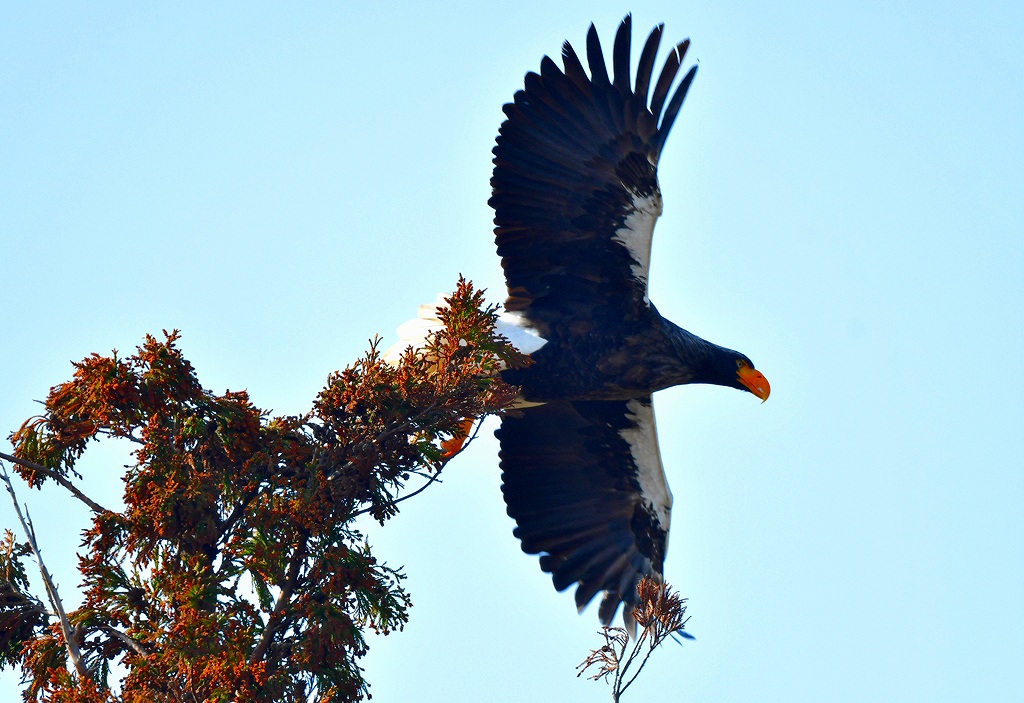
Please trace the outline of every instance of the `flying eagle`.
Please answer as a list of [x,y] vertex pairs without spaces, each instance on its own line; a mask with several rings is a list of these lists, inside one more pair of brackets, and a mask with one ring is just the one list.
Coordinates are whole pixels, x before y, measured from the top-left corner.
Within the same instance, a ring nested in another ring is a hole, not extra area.
[[[497,246],[509,294],[497,328],[534,362],[523,369],[502,371],[504,380],[521,388],[520,409],[503,417],[498,431],[504,498],[524,552],[537,555],[559,591],[576,584],[575,601],[580,610],[603,591],[598,617],[608,625],[621,603],[635,604],[637,583],[645,575],[661,580],[673,500],[661,461],[652,398],[655,391],[681,384],[708,383],[741,389],[766,401],[771,386],[747,356],[704,340],[663,318],[648,298],[648,276],[653,229],[663,207],[656,169],[665,141],[697,70],[693,66],[672,90],[689,41],[673,46],[653,87],[653,68],[664,25],[655,26],[641,52],[634,86],[630,82],[631,16],[625,17],[615,34],[610,78],[594,25],[587,32],[587,70],[568,41],[562,47],[563,70],[546,56],[507,105],[493,154],[492,198]],[[385,355],[395,360],[408,343],[418,344],[440,325],[435,304],[420,307],[420,318],[398,328],[402,340]]]
[[585,47],[589,73],[568,41],[562,47],[563,70],[546,56],[507,106],[495,148],[492,184],[496,242],[509,293],[504,307],[518,325],[534,331],[546,343],[531,351],[532,366],[504,372],[505,380],[521,387],[523,400],[534,404],[504,418],[498,431],[504,498],[524,552],[538,555],[558,591],[576,584],[575,601],[580,610],[602,591],[599,618],[608,625],[622,601],[632,606],[641,576],[662,577],[672,501],[659,450],[651,393],[679,384],[708,383],[741,389],[766,401],[771,386],[747,356],[703,340],[662,317],[648,298],[648,277],[653,229],[663,206],[656,170],[664,144],[697,70],[695,66],[672,88],[690,41],[674,46],[653,86],[651,78],[664,25],[653,28],[641,51],[634,85],[630,82],[631,17],[624,18],[615,35],[610,77],[595,26],[590,26]]

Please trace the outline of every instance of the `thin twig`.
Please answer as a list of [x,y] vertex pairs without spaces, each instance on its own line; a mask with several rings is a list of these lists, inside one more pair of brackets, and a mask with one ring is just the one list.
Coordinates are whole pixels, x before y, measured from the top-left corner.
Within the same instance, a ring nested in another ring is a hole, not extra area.
[[54,617],[56,614],[46,609],[40,601],[30,594],[24,593],[14,587],[13,583],[4,579],[4,581],[13,593],[7,595],[8,599],[12,597],[17,599],[17,604],[6,603],[5,608],[11,608],[20,607],[37,613],[46,617]]
[[0,452],[0,459],[4,459],[41,473],[55,481],[65,488],[81,501],[91,508],[94,512],[101,513],[106,513],[111,512],[99,504],[94,501],[82,492],[67,479],[56,472],[40,464],[8,454]]
[[[629,687],[637,678],[643,669],[657,644],[656,640],[652,638],[644,656],[638,667],[632,677],[618,689],[619,696],[625,692]],[[645,628],[644,634],[637,640],[636,645],[629,658],[627,666],[633,662],[647,636],[647,632]],[[623,676],[625,673],[625,669],[623,669]]]
[[[432,484],[439,481],[440,474],[451,459],[446,459],[426,481],[423,485],[414,491],[399,498],[390,501],[390,506],[396,505],[423,492]],[[351,514],[350,518],[354,518],[364,514],[370,513],[374,510],[374,506],[371,506],[355,512]]]
[[[439,481],[440,473],[456,455],[460,453],[474,441],[478,435],[482,424],[481,422],[476,422],[474,426],[474,431],[466,440],[461,448],[454,454],[444,459],[433,474],[431,474],[423,485],[414,491],[391,501],[389,505],[393,506],[399,503],[414,497],[427,489],[432,484]],[[372,506],[363,509],[352,514],[352,518],[371,512],[373,508]]]
[[122,438],[141,445],[146,445],[145,441],[129,432],[125,433],[116,432],[105,429],[97,429],[95,433],[108,437],[117,439]]
[[111,635],[142,656],[146,657],[150,654],[140,642],[117,629],[111,626],[104,624],[97,624],[97,628]]
[[69,657],[73,663],[80,680],[88,680],[89,676],[75,638],[75,629],[70,624],[56,588],[42,558],[31,519],[26,506],[25,513],[22,512],[9,476],[4,468],[0,464],[0,480],[3,480],[10,495],[20,522],[27,536],[38,565],[51,606],[59,618],[61,630]]

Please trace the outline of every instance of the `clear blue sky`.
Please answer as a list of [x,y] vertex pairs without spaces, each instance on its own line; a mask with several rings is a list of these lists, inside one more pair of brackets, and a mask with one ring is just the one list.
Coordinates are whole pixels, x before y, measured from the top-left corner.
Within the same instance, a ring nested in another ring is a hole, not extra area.
[[[749,354],[773,383],[769,403],[718,387],[673,389],[656,396],[663,455],[676,500],[666,574],[689,600],[695,642],[661,651],[627,700],[760,701],[1014,701],[1024,699],[1024,364],[1024,59],[1021,3],[549,2],[306,4],[273,9],[248,3],[186,4],[7,3],[0,11],[0,431],[14,430],[76,360],[94,351],[131,350],[146,333],[179,327],[183,347],[209,389],[247,388],[257,404],[279,413],[303,413],[331,370],[344,366],[464,273],[500,301],[504,292],[487,207],[490,152],[505,103],[545,53],[556,56],[563,38],[580,45],[591,20],[607,39],[628,9],[638,34],[665,21],[667,41],[691,36],[700,71],[664,153],[660,171],[666,211],[656,233],[650,294],[662,312],[693,332]],[[381,558],[406,566],[415,606],[406,632],[373,642],[365,668],[377,701],[610,701],[604,685],[575,678],[574,667],[597,642],[595,613],[576,614],[569,594],[556,594],[532,557],[521,554],[500,496],[496,445],[489,427],[436,487],[372,537]],[[84,512],[27,492],[52,568],[71,560]],[[88,454],[89,490],[117,500],[120,449]],[[15,700],[16,682],[0,676],[0,700]],[[55,567],[70,600],[76,577]],[[0,525],[15,523],[9,504],[0,501]]]

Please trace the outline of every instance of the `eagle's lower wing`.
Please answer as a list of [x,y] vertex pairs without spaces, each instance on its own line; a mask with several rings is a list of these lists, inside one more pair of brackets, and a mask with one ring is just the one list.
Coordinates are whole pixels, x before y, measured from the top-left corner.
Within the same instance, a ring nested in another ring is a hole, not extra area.
[[651,396],[627,401],[559,401],[525,409],[519,416],[506,416],[496,434],[501,444],[502,487],[509,515],[517,521],[515,533],[527,553],[541,555],[541,568],[551,574],[558,591],[578,583],[575,598],[580,610],[599,592],[605,592],[598,615],[605,624],[612,620],[620,602],[636,603],[636,584],[644,574],[661,578],[672,501],[661,463]]
[[613,75],[610,79],[596,31],[592,24],[586,42],[590,76],[570,44],[563,44],[564,71],[545,56],[539,74],[527,73],[524,87],[504,109],[506,116],[494,148],[493,195],[489,202],[495,210],[496,241],[508,288],[507,310],[520,312],[545,338],[550,331],[569,333],[606,318],[618,326],[645,314],[652,233],[662,207],[656,167],[663,146],[697,68],[690,69],[667,101],[689,40],[673,47],[651,92],[655,57],[663,30],[660,25],[652,31],[640,55],[635,86],[631,87],[630,62],[631,19],[627,15],[616,34],[612,54]]

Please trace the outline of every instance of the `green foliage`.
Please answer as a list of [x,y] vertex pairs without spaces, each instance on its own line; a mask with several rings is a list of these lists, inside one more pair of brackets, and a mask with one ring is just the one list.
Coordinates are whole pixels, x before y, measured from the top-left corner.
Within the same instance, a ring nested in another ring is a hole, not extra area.
[[[407,350],[398,365],[385,364],[374,345],[364,358],[331,376],[307,415],[273,417],[253,406],[245,392],[212,393],[202,387],[171,332],[162,341],[149,336],[132,357],[93,355],[77,364],[74,379],[51,389],[43,416],[30,419],[12,435],[18,473],[33,488],[53,480],[93,507],[92,524],[85,531],[79,564],[85,603],[67,614],[88,680],[67,665],[65,633],[29,591],[22,559],[28,552],[9,531],[0,549],[0,664],[21,666],[30,683],[26,696],[46,700],[114,701],[230,700],[235,701],[353,701],[368,694],[358,661],[366,652],[365,629],[387,634],[404,627],[411,602],[400,571],[379,561],[352,522],[366,512],[382,523],[396,514],[410,480],[431,481],[451,457],[450,439],[465,434],[465,421],[503,410],[517,394],[496,376],[500,364],[523,364],[525,359],[494,332],[495,312],[468,283],[462,280],[441,316],[446,325],[422,350]],[[134,461],[124,476],[126,510],[117,513],[98,506],[75,489],[76,463],[90,443],[107,435],[135,442]],[[109,671],[115,661],[128,668],[117,697],[110,691]]]
[[21,558],[31,553],[28,543],[18,543],[13,532],[5,530],[3,539],[0,543],[0,666],[12,666],[20,660],[22,645],[44,624],[45,608],[28,594],[30,584]]

